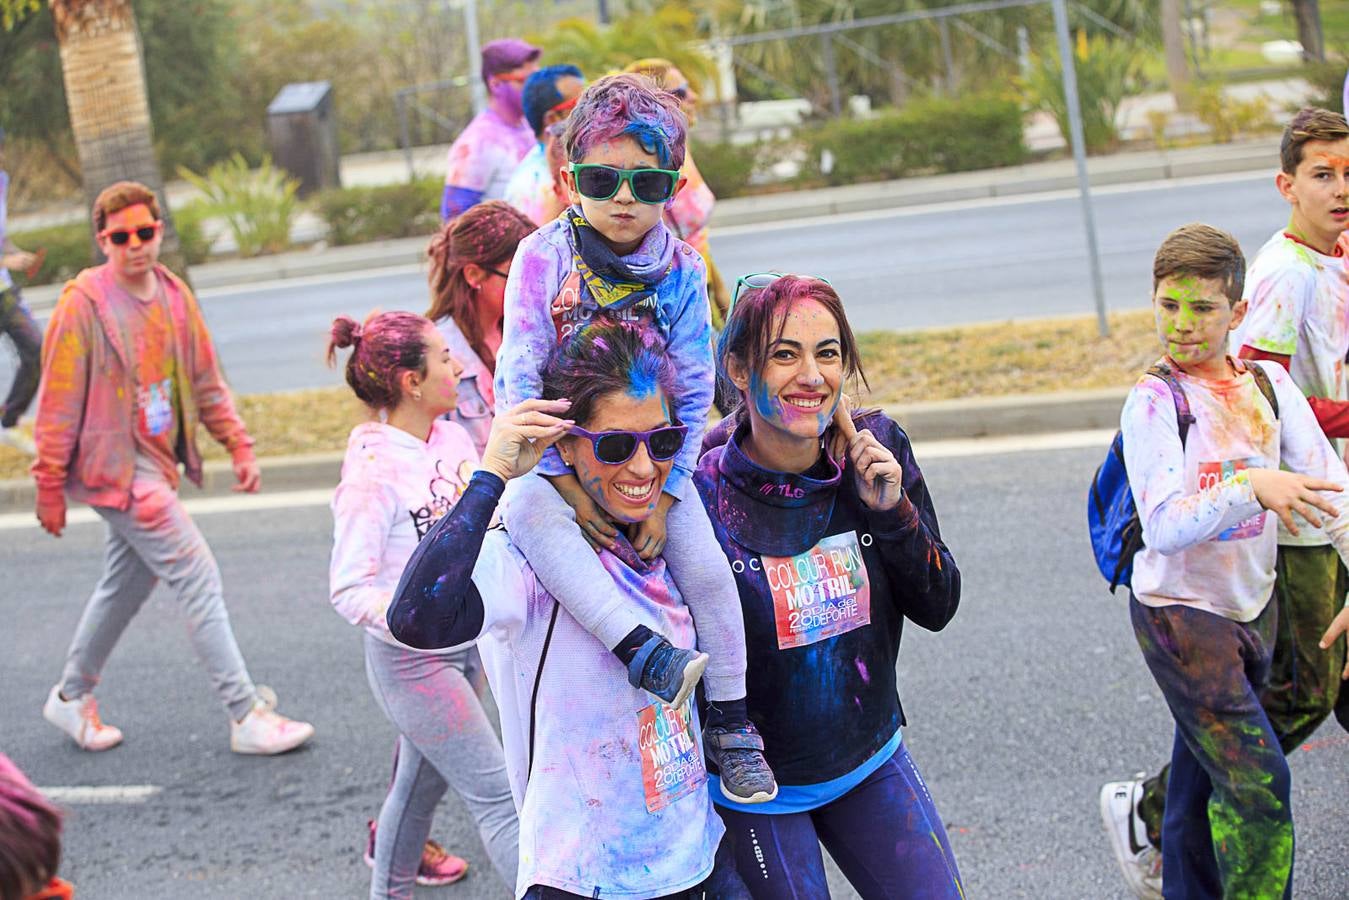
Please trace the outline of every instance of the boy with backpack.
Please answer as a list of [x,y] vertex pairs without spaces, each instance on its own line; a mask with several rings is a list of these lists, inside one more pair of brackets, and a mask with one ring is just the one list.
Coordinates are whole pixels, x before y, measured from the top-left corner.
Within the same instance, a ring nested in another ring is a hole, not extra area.
[[1227,355],[1228,333],[1239,328],[1247,308],[1242,296],[1244,258],[1230,234],[1194,223],[1168,234],[1154,259],[1154,312],[1165,353],[1157,369],[1142,377],[1131,392],[1121,415],[1123,455],[1144,541],[1132,564],[1130,613],[1139,647],[1171,710],[1176,726],[1161,843],[1168,895],[1190,897],[1290,897],[1294,848],[1289,769],[1259,695],[1268,675],[1280,610],[1270,601],[1275,579],[1276,532],[1266,512],[1273,511],[1290,533],[1321,526],[1341,557],[1349,555],[1348,495],[1349,473],[1321,430],[1309,404],[1283,367],[1268,362],[1242,361]]
[[[1233,341],[1241,358],[1278,361],[1305,395],[1324,434],[1332,439],[1349,437],[1349,395],[1343,366],[1349,350],[1349,271],[1346,267],[1344,231],[1349,224],[1349,126],[1341,114],[1322,109],[1302,109],[1285,129],[1276,186],[1293,211],[1287,227],[1274,234],[1253,259],[1243,292],[1249,307]],[[1316,645],[1343,602],[1348,581],[1335,548],[1320,529],[1303,527],[1298,534],[1279,528],[1275,591],[1280,622],[1268,681],[1260,698],[1284,753],[1290,753],[1311,736],[1336,706],[1345,659],[1345,640],[1335,640],[1325,650]],[[1154,872],[1165,805],[1167,769],[1156,776],[1106,784],[1101,795],[1102,812],[1118,859],[1130,884],[1159,881]],[[1136,892],[1140,897],[1160,896],[1156,886]]]

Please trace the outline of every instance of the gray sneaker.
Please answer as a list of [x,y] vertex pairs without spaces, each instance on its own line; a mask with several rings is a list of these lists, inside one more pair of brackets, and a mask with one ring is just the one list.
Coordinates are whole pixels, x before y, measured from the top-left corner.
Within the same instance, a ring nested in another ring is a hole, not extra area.
[[778,786],[773,773],[763,754],[764,742],[751,722],[736,726],[709,726],[704,731],[704,744],[708,759],[720,770],[722,792],[730,800],[744,804],[756,804],[770,801],[778,795]]

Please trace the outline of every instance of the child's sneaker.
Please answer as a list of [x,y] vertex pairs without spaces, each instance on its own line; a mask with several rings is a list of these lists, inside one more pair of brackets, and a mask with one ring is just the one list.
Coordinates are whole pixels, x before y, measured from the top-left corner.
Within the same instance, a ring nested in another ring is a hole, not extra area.
[[242,721],[231,721],[230,747],[233,752],[242,754],[265,755],[275,755],[287,752],[303,744],[313,736],[315,730],[311,724],[286,718],[275,712],[276,697],[269,687],[258,686],[258,698],[253,708]]
[[90,693],[72,701],[61,698],[58,685],[52,687],[43,709],[43,715],[46,720],[66,733],[83,749],[93,752],[107,750],[121,743],[123,735],[119,729],[101,722],[95,698]]
[[709,661],[708,655],[699,651],[676,648],[661,636],[653,636],[644,643],[628,665],[629,681],[634,686],[645,690],[675,708],[681,707],[692,694]]
[[0,445],[7,446],[29,456],[36,456],[37,451],[34,441],[16,427],[0,428]]
[[1137,805],[1142,796],[1145,773],[1139,773],[1133,780],[1108,783],[1103,786],[1100,793],[1100,809],[1103,823],[1116,859],[1131,891],[1139,900],[1162,900],[1162,855],[1148,840],[1145,826],[1138,812]]
[[[415,883],[424,886],[441,886],[453,883],[461,879],[468,873],[468,862],[450,853],[435,841],[429,840],[425,843]],[[368,820],[368,839],[363,858],[368,867],[374,868],[374,859],[377,824],[374,820]]]
[[742,804],[756,804],[770,801],[778,795],[778,787],[774,775],[763,754],[764,743],[754,726],[748,722],[736,726],[710,725],[703,731],[704,744],[708,759],[719,769],[722,792],[729,799]]

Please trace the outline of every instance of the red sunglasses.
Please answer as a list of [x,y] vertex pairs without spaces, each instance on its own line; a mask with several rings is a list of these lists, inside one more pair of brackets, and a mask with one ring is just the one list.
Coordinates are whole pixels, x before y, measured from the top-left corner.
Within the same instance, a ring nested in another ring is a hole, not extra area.
[[152,224],[140,226],[133,229],[126,229],[104,230],[98,236],[108,238],[114,245],[120,246],[128,243],[133,232],[141,243],[146,243],[155,237],[162,229],[164,223],[157,221]]

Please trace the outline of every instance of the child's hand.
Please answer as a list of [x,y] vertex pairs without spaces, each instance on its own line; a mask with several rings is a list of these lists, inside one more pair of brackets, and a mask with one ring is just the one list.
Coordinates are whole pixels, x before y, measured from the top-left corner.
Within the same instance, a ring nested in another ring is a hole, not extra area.
[[618,532],[603,509],[587,494],[574,474],[568,474],[549,477],[550,482],[573,510],[577,524],[586,540],[596,549],[613,549]]
[[846,443],[846,451],[854,466],[858,495],[867,508],[880,512],[891,510],[898,506],[902,498],[902,469],[891,451],[887,448],[867,429],[857,431],[851,417],[850,404],[842,398],[835,412],[834,421],[838,434]]
[[1299,532],[1291,513],[1296,512],[1314,527],[1322,527],[1322,520],[1308,507],[1315,507],[1333,518],[1337,516],[1335,508],[1324,498],[1319,495],[1320,491],[1341,491],[1341,486],[1335,483],[1295,473],[1274,469],[1255,468],[1245,470],[1260,505],[1266,509],[1274,511],[1292,535],[1298,536]]
[[[1349,632],[1349,606],[1345,606],[1336,616],[1320,640],[1319,647],[1323,650],[1328,650],[1335,641]],[[1349,681],[1349,658],[1347,658],[1345,666],[1341,676],[1343,680]]]
[[636,525],[631,534],[630,541],[641,559],[648,561],[656,558],[662,553],[667,541],[666,522],[668,511],[676,500],[670,495],[662,492],[658,501],[651,515]]
[[525,474],[539,462],[545,450],[565,434],[572,421],[558,418],[571,404],[568,400],[547,400],[531,399],[494,418],[479,468],[497,475],[505,481]]

